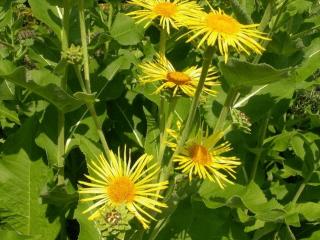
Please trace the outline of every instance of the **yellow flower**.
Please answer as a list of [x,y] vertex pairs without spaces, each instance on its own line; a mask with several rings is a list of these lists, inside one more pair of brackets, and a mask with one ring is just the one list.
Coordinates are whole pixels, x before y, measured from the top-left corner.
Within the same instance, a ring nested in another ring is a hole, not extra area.
[[158,171],[159,173],[160,167],[156,164],[151,164],[152,157],[145,154],[143,155],[131,166],[131,157],[127,163],[126,158],[126,150],[125,150],[123,162],[118,153],[118,156],[111,152],[111,158],[109,164],[102,155],[96,162],[93,161],[88,165],[94,175],[95,176],[86,175],[89,181],[79,181],[80,184],[84,186],[79,189],[79,194],[92,194],[93,196],[81,199],[82,202],[94,201],[96,202],[82,213],[92,212],[92,210],[98,208],[90,215],[89,220],[97,219],[101,214],[100,212],[107,206],[116,207],[124,204],[128,210],[134,214],[137,219],[141,222],[144,228],[148,228],[150,221],[147,219],[154,219],[146,210],[152,210],[157,212],[161,212],[160,208],[167,207],[167,205],[156,200],[164,198],[159,194],[159,191],[167,188],[168,181],[160,182],[156,182]]
[[177,29],[182,24],[179,24],[181,18],[185,16],[192,16],[202,9],[195,1],[183,0],[176,0],[172,1],[168,0],[133,0],[129,1],[129,5],[130,4],[142,7],[144,10],[136,10],[127,14],[132,16],[140,22],[147,20],[148,21],[146,25],[150,24],[150,22],[157,18],[160,18],[160,26],[167,31],[168,34],[170,34],[170,27]]
[[[158,93],[168,88],[173,90],[173,96],[177,96],[178,90],[180,90],[188,96],[194,96],[199,80],[201,73],[202,68],[198,68],[194,66],[186,69],[183,71],[176,71],[172,64],[162,55],[157,55],[155,60],[151,62],[146,62],[141,64],[140,66],[142,73],[139,79],[140,83],[144,84],[148,83],[157,82],[161,81],[161,85],[156,89],[155,93]],[[215,75],[217,73],[214,67],[211,67],[208,72],[202,91],[208,94],[213,95],[217,92],[208,88],[210,87],[220,85],[215,80],[219,77]]]
[[[204,135],[201,129],[194,138],[188,140],[183,147],[180,148],[180,152],[174,157],[173,161],[178,163],[177,169],[182,170],[182,172],[188,174],[191,181],[194,174],[202,179],[209,179],[210,181],[217,182],[222,189],[226,183],[233,183],[227,178],[229,174],[235,180],[235,168],[241,164],[238,158],[233,156],[224,156],[224,154],[232,150],[230,143],[226,141],[217,145],[225,133],[221,132],[208,136],[208,131]],[[168,132],[175,141],[168,142],[169,147],[176,151],[177,147],[176,141],[178,138],[178,133],[171,129]]]
[[188,40],[188,42],[194,39],[199,36],[201,36],[201,39],[198,45],[198,47],[206,42],[208,46],[213,46],[217,42],[219,51],[224,57],[226,63],[229,55],[229,46],[234,47],[238,53],[242,51],[249,55],[249,49],[258,54],[261,54],[265,50],[255,39],[271,40],[265,36],[267,35],[255,28],[260,24],[254,24],[244,25],[240,23],[232,17],[224,13],[221,9],[217,10],[212,9],[210,13],[199,11],[196,17],[190,17],[186,16],[183,21],[185,26],[186,26],[190,29],[189,33],[193,34]]

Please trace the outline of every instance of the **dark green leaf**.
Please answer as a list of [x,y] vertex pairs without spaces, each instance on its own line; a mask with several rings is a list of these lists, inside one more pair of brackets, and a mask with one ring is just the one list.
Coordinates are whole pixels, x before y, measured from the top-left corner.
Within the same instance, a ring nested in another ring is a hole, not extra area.
[[258,85],[263,85],[276,82],[290,77],[290,69],[282,69],[278,70],[269,65],[265,64],[256,64],[245,62],[239,60],[233,59],[229,59],[228,63],[220,62],[219,65],[221,71],[224,77],[230,86],[235,87],[250,87]]
[[19,120],[17,112],[9,109],[1,102],[0,103],[0,118],[2,117],[7,118],[11,121],[16,122],[14,123],[20,124],[20,120]]
[[[10,74],[6,75],[0,75],[0,77],[7,79],[9,81],[26,88],[31,91],[47,100],[49,102],[56,106],[60,111],[67,112],[72,111],[80,107],[83,103],[67,93],[62,89],[53,83],[45,84],[45,79],[41,79],[42,86],[38,84],[31,80],[27,81],[26,78],[26,70],[22,67],[20,67]],[[48,79],[49,82],[53,80]]]
[[38,19],[50,27],[55,33],[58,38],[60,38],[61,30],[61,25],[63,14],[62,10],[57,6],[53,6],[48,3],[48,1],[38,0],[29,0],[28,3],[30,4],[32,11],[33,15]]

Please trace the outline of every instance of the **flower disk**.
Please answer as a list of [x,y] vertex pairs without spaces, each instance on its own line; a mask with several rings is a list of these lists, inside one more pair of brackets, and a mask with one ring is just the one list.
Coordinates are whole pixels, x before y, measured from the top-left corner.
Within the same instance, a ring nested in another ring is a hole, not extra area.
[[244,25],[240,23],[232,17],[226,14],[221,10],[222,9],[217,10],[212,10],[209,14],[201,11],[197,14],[198,18],[185,16],[183,20],[185,26],[191,30],[188,33],[194,34],[188,39],[188,42],[191,41],[199,36],[202,36],[200,41],[198,47],[205,43],[211,46],[215,45],[217,41],[219,51],[224,57],[226,63],[229,55],[229,46],[233,47],[239,52],[244,52],[249,55],[250,54],[249,49],[258,54],[261,54],[265,50],[255,39],[271,40],[265,36],[266,34],[257,30],[256,28],[259,24],[254,24]]
[[95,196],[82,198],[81,201],[85,202],[92,201],[96,202],[82,213],[85,213],[93,211],[88,219],[92,220],[100,218],[103,211],[106,207],[115,207],[123,205],[141,222],[144,228],[148,228],[151,219],[156,220],[145,210],[149,209],[157,212],[161,212],[160,208],[167,207],[167,205],[156,200],[164,198],[157,192],[167,188],[168,182],[166,181],[159,183],[155,182],[158,173],[160,169],[157,164],[150,164],[152,157],[145,154],[143,155],[131,166],[131,161],[130,156],[127,164],[126,159],[126,151],[124,154],[125,158],[124,161],[120,158],[120,154],[117,156],[111,152],[111,158],[109,164],[102,155],[96,162],[92,162],[88,165],[94,175],[95,176],[86,175],[89,181],[79,181],[80,184],[84,186],[79,189],[79,194],[91,194]]
[[[221,132],[208,136],[207,132],[204,137],[201,129],[195,137],[187,141],[185,145],[177,156],[172,160],[178,163],[177,169],[182,170],[182,172],[188,174],[191,182],[193,175],[195,175],[203,179],[208,179],[211,181],[217,182],[222,189],[226,183],[233,183],[226,177],[229,175],[235,179],[235,169],[241,163],[237,157],[222,156],[232,149],[228,142],[225,142],[218,145],[217,144],[223,136],[223,132]],[[171,129],[167,129],[168,133],[176,140],[168,142],[168,146],[172,148],[175,151],[177,147],[176,141],[178,137],[177,132]]]
[[[140,66],[142,73],[139,78],[139,82],[143,84],[155,82],[161,82],[161,85],[157,88],[155,92],[157,94],[166,89],[172,89],[173,91],[172,95],[175,96],[182,93],[190,97],[194,96],[200,77],[202,69],[194,66],[186,69],[183,71],[176,71],[172,64],[162,55],[158,55],[154,61],[142,63]],[[211,95],[215,95],[216,92],[209,88],[220,84],[215,80],[219,77],[215,74],[217,73],[214,67],[210,67],[202,91],[207,94]]]
[[147,20],[147,25],[156,18],[160,18],[160,26],[167,31],[168,34],[170,34],[170,28],[172,27],[176,29],[181,26],[180,19],[186,16],[193,16],[199,11],[201,11],[201,7],[194,1],[184,0],[175,0],[171,2],[170,0],[130,0],[129,4],[144,8],[141,10],[136,10],[127,14],[133,16],[134,19],[138,20],[138,23]]

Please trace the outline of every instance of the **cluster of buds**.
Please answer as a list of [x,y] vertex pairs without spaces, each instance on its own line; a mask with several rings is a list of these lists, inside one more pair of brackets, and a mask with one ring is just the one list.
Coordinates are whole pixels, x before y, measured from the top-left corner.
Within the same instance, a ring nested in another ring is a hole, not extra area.
[[250,134],[251,132],[251,124],[250,120],[246,114],[237,109],[233,108],[232,110],[231,108],[231,115],[233,124],[238,128],[242,130],[246,133]]
[[101,216],[97,221],[99,228],[101,232],[104,237],[113,237],[113,239],[123,239],[125,232],[131,228],[129,224],[129,221],[134,217],[127,209],[124,205],[121,205],[117,207],[112,207],[106,206],[104,210],[101,214]]
[[80,46],[76,46],[73,44],[71,44],[71,45],[67,50],[62,52],[62,56],[68,63],[73,64],[80,64],[82,61],[83,57],[82,50]]
[[296,97],[294,102],[290,108],[290,112],[294,115],[303,115],[308,113],[315,114],[320,114],[320,108],[319,104],[320,100],[320,89],[315,88],[311,90],[301,90],[296,93]]

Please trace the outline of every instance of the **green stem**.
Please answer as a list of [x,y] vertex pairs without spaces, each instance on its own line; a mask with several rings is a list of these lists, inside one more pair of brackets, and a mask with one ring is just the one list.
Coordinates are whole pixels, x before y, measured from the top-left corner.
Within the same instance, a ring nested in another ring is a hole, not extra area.
[[[287,5],[288,0],[285,0],[282,5],[277,14],[275,21],[270,30],[267,36],[271,38],[278,24],[278,22],[282,13],[285,9],[286,3]],[[268,8],[269,6],[268,4],[267,10],[266,8],[265,13],[264,15],[267,15],[267,12],[271,11],[270,15],[267,16],[263,16],[262,21],[263,24],[262,27],[266,27],[266,25],[270,22],[272,15],[273,17],[272,11]],[[259,62],[262,56],[263,55],[256,55],[256,56],[253,61],[255,64]],[[266,48],[270,42],[271,41],[265,41],[261,44],[262,46],[262,47],[266,49]],[[273,1],[269,3],[270,5],[270,8],[273,8],[275,5]]]
[[172,157],[172,158],[179,153],[181,147],[185,142],[192,128],[195,115],[199,102],[201,93],[203,88],[206,77],[213,58],[214,53],[214,49],[212,46],[208,46],[204,54],[203,60],[202,69],[199,82],[193,99],[191,105],[187,120],[185,126],[183,130],[176,150]]
[[163,158],[164,152],[166,148],[166,143],[168,135],[166,129],[170,128],[172,123],[173,118],[176,104],[177,102],[177,98],[175,97],[173,97],[170,102],[168,113],[168,117],[167,117],[165,126],[163,130],[160,135],[160,144],[158,156],[158,161],[162,166],[163,164]]
[[[65,117],[64,112],[60,111],[58,111],[58,128],[57,155],[58,177],[58,185],[63,185],[64,183],[64,169],[65,155],[64,157],[65,151]],[[68,48],[69,43],[68,42],[69,19],[69,4],[68,0],[64,0],[63,3],[64,10],[62,26],[61,33],[61,41],[62,51],[66,51]],[[63,78],[61,81],[61,88],[65,90],[66,90],[67,86],[67,65],[66,67]]]
[[14,46],[9,43],[5,42],[1,40],[0,39],[0,44],[11,48],[14,49]]
[[[82,77],[81,73],[77,72],[77,76],[79,79],[79,81],[84,82],[86,93],[91,94],[90,76],[89,67],[89,59],[88,55],[87,38],[85,21],[84,8],[84,0],[80,0],[79,3],[79,16],[80,28],[82,47],[83,58],[84,72],[84,79],[82,79]],[[110,156],[111,156],[109,147],[108,146],[107,142],[102,130],[102,125],[99,120],[93,103],[87,103],[87,107],[94,121],[96,128],[97,133],[99,137],[105,153],[108,160],[111,160]],[[75,68],[76,71],[79,71],[79,68]],[[81,86],[83,87],[82,83]]]
[[81,73],[81,69],[80,71],[81,66],[79,65],[73,65],[74,69],[75,72],[79,82],[81,89],[83,92],[87,92],[84,83]]
[[99,120],[97,115],[93,104],[89,103],[87,103],[87,106],[90,113],[94,121],[98,135],[102,144],[104,151],[108,160],[110,160],[111,159],[110,150],[107,143],[106,139],[103,133],[102,126]]
[[296,239],[293,233],[290,228],[290,227],[286,222],[285,226],[286,224],[286,228],[288,232],[290,239],[291,240],[296,240]]
[[81,35],[82,51],[83,56],[84,74],[84,80],[87,92],[87,93],[91,93],[90,77],[89,66],[89,61],[88,52],[87,41],[86,26],[85,22],[84,5],[84,0],[80,0],[79,3],[79,13],[80,31]]
[[64,124],[65,122],[65,117],[63,112],[59,111],[58,114],[58,133],[57,152],[57,157],[58,177],[58,185],[63,185],[64,183],[64,162],[65,144],[65,138],[64,134],[65,128]]
[[214,134],[222,130],[223,130],[224,126],[226,120],[231,107],[236,97],[238,92],[236,88],[231,87],[228,92],[227,95],[226,99],[223,106],[218,118],[217,122],[214,129]]
[[166,47],[167,35],[167,31],[166,33],[165,29],[161,28],[160,34],[159,49],[160,54],[165,55],[166,51]]
[[265,28],[267,27],[270,22],[270,21],[273,16],[273,11],[275,4],[275,0],[270,0],[267,5],[266,10],[265,10],[260,23],[258,29],[260,30],[258,31],[264,32]]
[[267,128],[269,121],[269,119],[270,111],[260,127],[260,129],[258,137],[257,147],[256,147],[258,150],[257,154],[256,154],[252,169],[250,176],[249,183],[255,180],[258,165],[259,164],[262,152],[262,148],[265,137],[266,136]]
[[[112,3],[109,3],[108,7],[109,7],[108,11],[107,28],[109,32],[110,32],[112,24],[113,16],[113,9],[114,11]],[[105,46],[105,48],[104,59],[107,60],[107,58],[109,51],[109,47],[110,41],[106,41]]]
[[310,180],[314,172],[312,171],[305,179],[304,181],[299,187],[291,202],[292,205],[295,205],[305,188],[307,184]]

